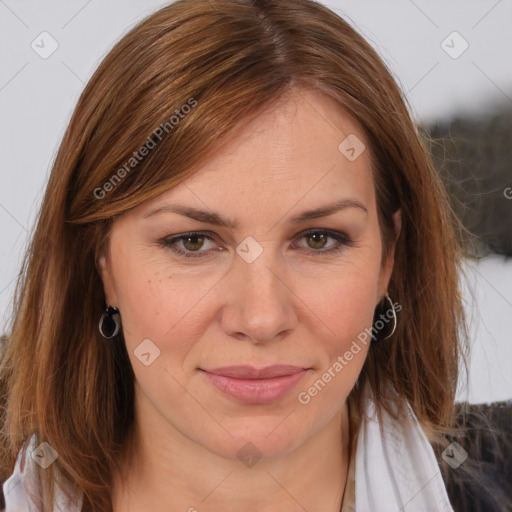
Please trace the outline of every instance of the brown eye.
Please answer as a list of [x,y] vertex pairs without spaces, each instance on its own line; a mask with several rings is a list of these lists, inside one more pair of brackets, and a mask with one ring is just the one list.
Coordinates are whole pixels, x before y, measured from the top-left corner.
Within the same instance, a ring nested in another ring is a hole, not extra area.
[[[316,255],[324,255],[333,254],[347,246],[353,246],[355,243],[342,233],[328,230],[316,229],[304,233],[297,237],[299,240],[306,239],[306,246],[300,246],[295,243],[293,244],[304,252]],[[159,241],[161,245],[186,258],[193,257],[203,257],[211,255],[213,251],[213,247],[203,250],[205,242],[209,241],[213,242],[213,238],[206,233],[196,232],[192,232],[177,236],[163,239]],[[336,240],[334,244],[327,245],[328,239]],[[219,251],[224,250],[217,245],[215,249]]]
[[194,251],[200,250],[204,242],[205,237],[200,235],[194,235],[192,236],[188,236],[183,238],[182,241],[183,245],[187,250]]
[[311,241],[310,247],[316,249],[321,249],[325,246],[328,237],[321,233],[314,233],[304,236]]
[[[328,230],[322,230],[318,229],[309,231],[302,234],[298,239],[306,239],[307,246],[298,246],[305,249],[309,253],[316,255],[322,255],[331,254],[341,250],[342,249],[347,246],[353,246],[354,242],[342,233]],[[333,239],[338,243],[327,245],[328,239]]]
[[187,257],[200,257],[208,255],[212,252],[210,249],[206,250],[202,250],[206,240],[213,241],[212,237],[204,233],[200,233],[192,232],[177,236],[160,240],[160,244],[178,254]]

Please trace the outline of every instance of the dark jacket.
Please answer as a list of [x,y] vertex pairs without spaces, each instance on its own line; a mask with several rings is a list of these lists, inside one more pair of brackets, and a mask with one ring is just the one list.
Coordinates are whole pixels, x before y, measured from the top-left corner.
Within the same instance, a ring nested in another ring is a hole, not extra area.
[[[467,453],[467,459],[454,470],[442,457],[442,449],[434,448],[452,506],[455,512],[512,512],[512,400],[486,404],[472,404],[462,403],[456,404],[458,420],[457,424],[466,430],[459,435],[449,436],[449,442],[456,441]],[[453,451],[448,448],[448,454],[453,455]]]

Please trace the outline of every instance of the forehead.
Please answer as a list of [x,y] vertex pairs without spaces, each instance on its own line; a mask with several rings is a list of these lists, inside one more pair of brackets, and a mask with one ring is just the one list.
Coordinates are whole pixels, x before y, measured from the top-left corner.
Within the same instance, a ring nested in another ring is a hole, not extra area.
[[189,178],[173,188],[141,206],[141,210],[148,211],[164,201],[178,201],[224,211],[236,210],[243,206],[247,215],[266,209],[274,210],[300,203],[302,207],[313,207],[345,197],[356,197],[371,208],[374,201],[374,190],[369,149],[361,128],[348,114],[326,97],[317,93],[300,90],[293,92],[235,132],[229,142],[211,159],[205,163]]

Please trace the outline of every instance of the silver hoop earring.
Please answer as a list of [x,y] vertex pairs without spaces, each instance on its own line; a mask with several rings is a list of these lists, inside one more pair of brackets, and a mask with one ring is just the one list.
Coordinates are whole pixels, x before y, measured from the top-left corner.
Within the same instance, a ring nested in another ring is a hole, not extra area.
[[[383,341],[391,337],[395,333],[397,326],[397,317],[395,307],[393,302],[387,293],[384,298],[388,301],[391,306],[392,315],[393,323],[393,327],[390,333],[388,333],[384,338],[379,338],[373,334],[374,328],[377,334],[388,322],[388,319],[384,322],[382,319],[382,314],[378,317],[377,314],[379,307],[376,308],[374,315],[374,324],[372,327],[372,338],[374,342],[378,342]],[[390,319],[387,313],[388,313],[389,309],[385,310],[385,318]],[[378,325],[380,321],[381,326]],[[378,320],[375,319],[380,318]]]
[[110,339],[116,336],[120,329],[120,314],[118,309],[114,307],[105,305],[105,311],[102,315],[99,321],[99,331],[102,336],[106,339]]
[[396,329],[397,325],[397,317],[396,312],[393,301],[391,299],[388,294],[385,297],[391,305],[391,308],[393,316],[393,327],[392,331],[383,339],[384,341],[393,335]]

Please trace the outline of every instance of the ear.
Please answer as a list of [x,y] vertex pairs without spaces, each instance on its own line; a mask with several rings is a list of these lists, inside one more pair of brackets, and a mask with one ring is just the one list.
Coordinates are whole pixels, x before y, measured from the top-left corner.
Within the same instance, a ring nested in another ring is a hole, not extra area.
[[108,240],[98,252],[97,266],[103,285],[106,304],[115,306],[118,304],[117,300],[117,296],[115,292],[114,279],[113,275]]
[[393,215],[394,228],[395,236],[390,248],[387,259],[382,262],[379,280],[379,285],[377,301],[378,303],[387,292],[394,265],[395,250],[402,228],[402,220],[401,209],[398,209]]

